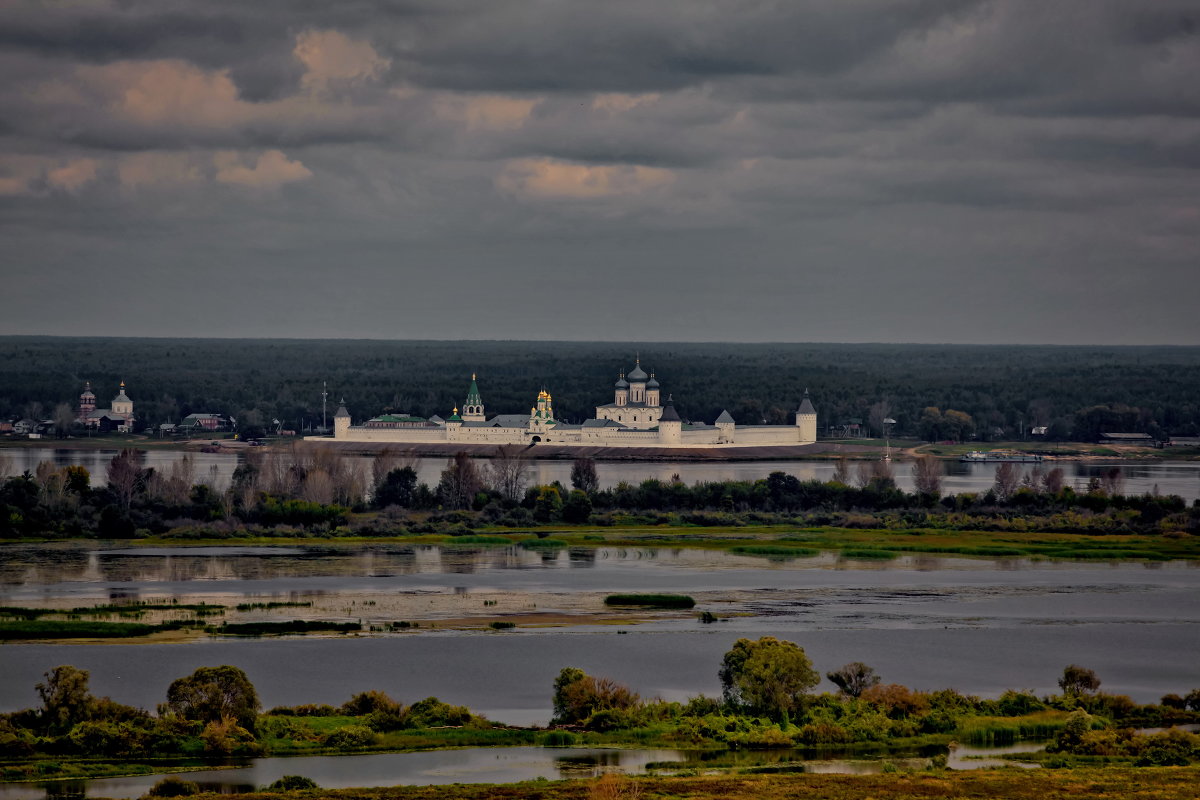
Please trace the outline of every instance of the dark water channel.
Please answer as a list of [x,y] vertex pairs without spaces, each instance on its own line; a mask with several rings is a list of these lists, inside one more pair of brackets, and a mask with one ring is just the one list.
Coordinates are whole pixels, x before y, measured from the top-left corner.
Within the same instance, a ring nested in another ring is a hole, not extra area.
[[[233,768],[175,773],[180,778],[197,783],[202,790],[228,794],[255,792],[285,775],[304,775],[325,789],[463,783],[504,783],[542,779],[591,778],[610,771],[644,775],[651,764],[656,772],[669,774],[677,770],[705,770],[718,761],[723,766],[749,767],[792,764],[798,772],[862,774],[880,772],[886,763],[920,769],[929,764],[928,754],[910,754],[884,759],[849,758],[786,750],[749,752],[704,752],[658,749],[619,749],[518,747],[510,748],[480,748],[404,753],[255,759]],[[136,798],[144,795],[164,774],[81,781],[0,784],[0,800],[27,800],[88,796],[112,798]],[[994,758],[999,754],[1029,752],[1042,748],[1042,743],[1023,743],[1009,747],[989,749],[957,748],[949,765],[955,769],[969,769],[1015,763]]]

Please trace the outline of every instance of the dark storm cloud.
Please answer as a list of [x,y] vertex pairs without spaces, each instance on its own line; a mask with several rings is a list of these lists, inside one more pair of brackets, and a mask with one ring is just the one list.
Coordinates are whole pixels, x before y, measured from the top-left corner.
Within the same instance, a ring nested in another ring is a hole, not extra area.
[[[413,0],[403,3],[143,0],[0,4],[0,257],[6,265],[3,332],[107,330],[104,306],[135,296],[143,308],[170,302],[190,328],[167,330],[169,314],[124,321],[125,331],[313,335],[543,336],[619,338],[610,310],[639,323],[637,338],[1191,341],[1197,336],[1195,266],[1200,249],[1200,90],[1200,17],[1191,3],[943,0],[709,3]],[[262,314],[211,291],[178,293],[181,274],[210,276],[216,285],[245,283],[304,313]],[[79,308],[46,305],[94,268],[109,276]],[[472,330],[446,328],[450,317],[485,320]],[[358,304],[362,313],[331,313],[326,304]],[[516,312],[534,303],[540,319]]]

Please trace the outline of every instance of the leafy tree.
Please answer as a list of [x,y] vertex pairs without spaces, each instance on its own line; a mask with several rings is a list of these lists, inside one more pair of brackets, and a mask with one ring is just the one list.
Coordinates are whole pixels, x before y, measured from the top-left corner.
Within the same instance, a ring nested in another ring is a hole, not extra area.
[[169,776],[160,780],[153,785],[147,794],[153,797],[173,797],[188,796],[196,794],[200,791],[198,784],[194,782],[184,780],[174,776]]
[[975,423],[971,415],[954,409],[948,409],[943,415],[943,424],[949,437],[957,441],[961,441],[970,437],[975,432]]
[[68,665],[61,665],[44,674],[45,683],[38,683],[35,687],[42,702],[41,714],[44,724],[52,731],[66,731],[77,723],[91,718],[96,705],[96,698],[92,696],[88,688],[90,672]]
[[554,709],[554,722],[561,724],[581,723],[597,712],[632,709],[639,705],[640,699],[636,693],[608,678],[596,678],[577,668],[568,667],[561,670],[554,683],[553,705]]
[[560,517],[563,507],[562,498],[556,486],[543,486],[539,488],[534,508],[534,518],[540,522],[548,522],[556,520]]
[[827,678],[845,694],[850,697],[859,697],[866,689],[878,685],[882,679],[876,674],[874,669],[861,662],[851,662],[836,670],[826,674]]
[[261,705],[254,686],[242,670],[229,664],[215,667],[201,667],[190,676],[177,679],[168,688],[166,709],[185,719],[209,723],[219,723],[225,720],[233,720],[242,728],[253,730]]
[[599,481],[594,460],[587,457],[580,457],[573,461],[570,478],[572,487],[590,495],[599,490]]
[[397,712],[401,709],[402,705],[384,692],[376,690],[371,690],[356,694],[346,703],[340,707],[339,713],[349,716],[363,716],[378,711]]
[[1080,708],[1073,711],[1069,714],[1061,731],[1057,734],[1053,743],[1047,749],[1053,752],[1076,752],[1082,743],[1083,737],[1091,728],[1092,718],[1085,710]]
[[587,522],[592,511],[592,503],[587,493],[579,489],[575,489],[570,492],[562,510],[563,521],[574,524],[581,524]]
[[80,496],[86,495],[90,488],[90,474],[86,468],[78,465],[70,465],[65,468],[65,490]]
[[410,466],[390,470],[376,488],[372,503],[375,508],[385,508],[393,505],[407,508],[412,506],[418,482],[417,472]]
[[1058,685],[1066,695],[1076,697],[1096,691],[1102,683],[1093,670],[1073,664],[1065,668],[1062,676],[1058,681]]
[[725,699],[729,703],[745,707],[753,712],[775,717],[789,715],[800,708],[804,695],[819,682],[820,678],[802,648],[792,642],[769,637],[763,637],[757,640],[739,639],[725,655],[719,673]]
[[941,411],[938,407],[930,406],[923,409],[918,424],[920,438],[927,441],[937,441],[944,438],[944,423]]
[[311,790],[320,788],[318,784],[308,777],[295,775],[284,775],[266,787],[266,791],[288,791]]

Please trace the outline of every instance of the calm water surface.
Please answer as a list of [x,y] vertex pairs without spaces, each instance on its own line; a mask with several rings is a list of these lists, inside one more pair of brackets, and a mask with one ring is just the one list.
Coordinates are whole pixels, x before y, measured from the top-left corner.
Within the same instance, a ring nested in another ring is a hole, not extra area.
[[[597,473],[602,488],[610,488],[625,480],[634,484],[653,477],[667,482],[677,474],[688,485],[697,481],[756,480],[778,470],[805,480],[831,480],[835,464],[831,461],[785,461],[701,462],[597,462]],[[1143,462],[1113,461],[1048,461],[1043,468],[1063,468],[1068,484],[1082,487],[1112,467],[1120,466],[1125,477],[1124,492],[1135,494],[1157,490],[1164,494],[1177,494],[1191,501],[1200,497],[1200,462],[1172,461]],[[87,468],[97,483],[103,479],[107,465],[118,450],[78,450],[47,447],[0,450],[0,470],[7,458],[7,471],[17,475],[27,469],[32,471],[42,461],[49,460],[59,465],[79,465]],[[996,464],[947,462],[943,491],[950,494],[971,491],[986,491],[994,482]],[[195,480],[225,488],[241,458],[239,454],[213,454],[192,452]],[[531,460],[530,483],[547,484],[557,480],[564,485],[570,485],[570,460]],[[416,458],[416,468],[421,481],[435,486],[448,463],[448,458]],[[146,465],[162,469],[182,457],[181,451],[146,451]],[[912,491],[912,463],[900,461],[893,464],[898,485],[905,490]],[[371,458],[353,457],[363,469],[369,470]],[[1032,465],[1019,465],[1025,470]]]
[[[1106,689],[1146,702],[1200,685],[1200,568],[1187,562],[1090,564],[1059,562],[906,557],[883,565],[856,563],[829,555],[783,562],[679,548],[603,548],[542,555],[513,547],[462,549],[433,547],[117,549],[9,546],[0,549],[0,605],[82,605],[107,599],[211,598],[225,603],[268,599],[425,597],[482,606],[480,595],[532,597],[543,611],[593,592],[598,609],[609,591],[678,591],[696,596],[699,608],[732,618],[707,626],[688,613],[642,624],[520,628],[502,632],[431,630],[361,636],[202,640],[175,644],[13,644],[0,646],[0,711],[35,705],[34,684],[55,664],[72,664],[91,670],[95,692],[150,709],[163,700],[168,683],[202,665],[235,664],[250,674],[266,706],[315,702],[342,703],[354,692],[378,688],[408,702],[433,694],[502,721],[520,724],[543,722],[549,717],[552,679],[566,665],[614,678],[647,696],[673,700],[720,691],[716,672],[722,656],[738,637],[776,636],[801,643],[822,674],[855,659],[872,664],[887,681],[928,689],[949,687],[993,697],[1008,687],[1051,692],[1064,665],[1077,662],[1098,671]],[[369,623],[373,606],[358,604],[352,613]]]

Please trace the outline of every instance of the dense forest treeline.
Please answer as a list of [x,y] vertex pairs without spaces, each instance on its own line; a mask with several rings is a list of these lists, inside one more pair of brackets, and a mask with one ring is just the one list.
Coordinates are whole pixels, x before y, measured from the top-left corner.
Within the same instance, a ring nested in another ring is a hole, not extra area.
[[[1051,438],[1092,438],[1100,432],[1128,431],[1180,435],[1200,434],[1200,347],[1116,347],[828,344],[608,343],[549,342],[171,339],[0,337],[0,418],[50,416],[58,403],[76,405],[84,382],[90,380],[103,408],[125,380],[141,425],[178,421],[194,412],[226,414],[256,425],[279,419],[285,427],[300,429],[320,424],[322,381],[329,383],[329,416],[342,396],[356,421],[390,410],[423,416],[446,415],[463,402],[472,373],[477,373],[488,413],[526,413],[542,386],[552,392],[557,418],[575,422],[593,416],[595,405],[610,402],[617,373],[631,369],[637,352],[646,371],[655,373],[685,419],[710,422],[725,408],[742,424],[788,423],[807,388],[818,409],[820,429],[857,419],[868,425],[887,416],[898,420],[893,433],[948,438],[945,434],[1018,437],[1032,426],[1050,426]],[[970,425],[931,426],[926,410],[959,411],[971,416]]]

